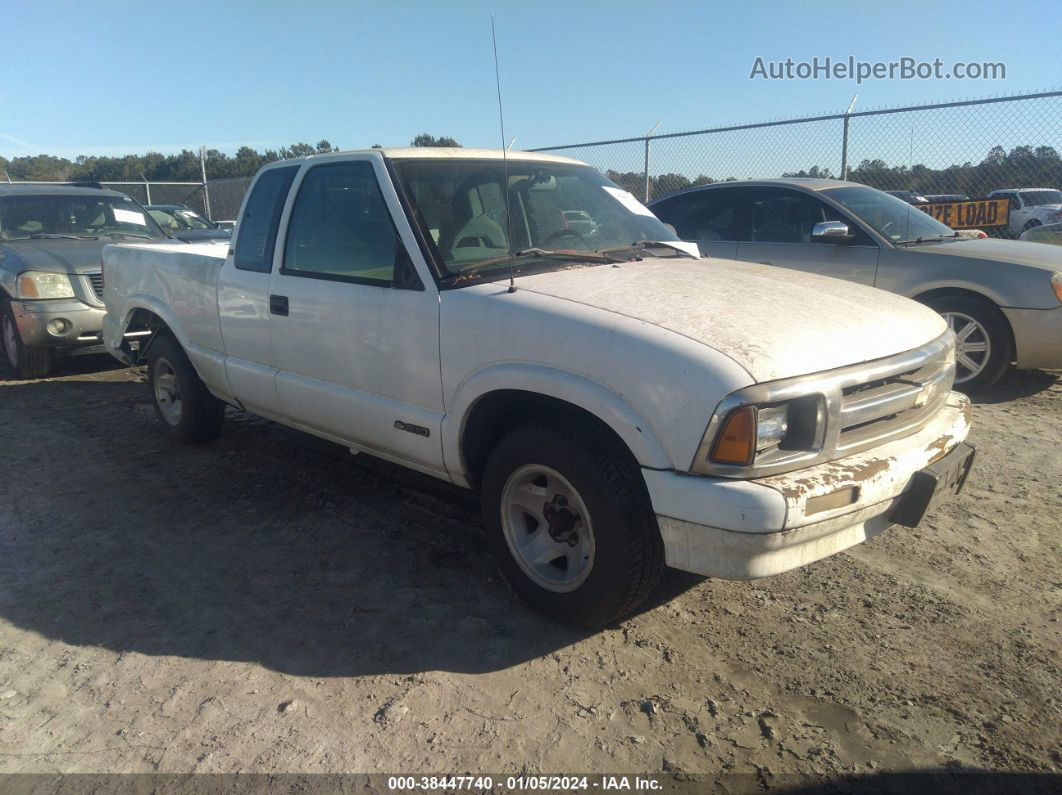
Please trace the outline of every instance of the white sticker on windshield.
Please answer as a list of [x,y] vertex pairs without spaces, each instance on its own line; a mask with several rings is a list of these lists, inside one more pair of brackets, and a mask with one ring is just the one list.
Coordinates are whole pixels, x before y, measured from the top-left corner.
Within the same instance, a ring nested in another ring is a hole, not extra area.
[[605,191],[619,202],[630,211],[637,214],[656,218],[654,214],[629,192],[621,189],[609,186],[602,186]]
[[139,226],[145,226],[143,214],[136,211],[127,210],[115,207],[113,211],[116,222],[133,224]]

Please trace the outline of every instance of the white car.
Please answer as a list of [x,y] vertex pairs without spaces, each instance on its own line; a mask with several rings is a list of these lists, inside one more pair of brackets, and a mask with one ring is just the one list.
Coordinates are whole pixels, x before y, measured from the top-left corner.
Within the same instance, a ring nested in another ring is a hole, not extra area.
[[1007,231],[1016,236],[1038,226],[1062,221],[1062,191],[1043,188],[1024,188],[1020,189],[1003,189],[992,191],[987,198],[1007,198],[1010,202]]
[[[150,390],[161,426],[179,443],[218,437],[226,403],[479,492],[489,547],[516,593],[561,622],[604,624],[632,612],[652,591],[665,564],[709,576],[750,579],[783,572],[845,549],[897,523],[913,527],[936,503],[961,489],[974,457],[966,438],[971,403],[952,389],[956,338],[939,315],[918,303],[868,287],[803,273],[781,281],[771,267],[702,259],[639,202],[589,166],[550,155],[479,150],[414,148],[327,154],[272,164],[260,171],[246,197],[230,254],[213,247],[109,246],[104,253],[107,348],[122,361],[147,363]],[[563,211],[584,211],[596,226],[585,234],[567,223]],[[151,332],[147,344],[122,337],[129,328]]]

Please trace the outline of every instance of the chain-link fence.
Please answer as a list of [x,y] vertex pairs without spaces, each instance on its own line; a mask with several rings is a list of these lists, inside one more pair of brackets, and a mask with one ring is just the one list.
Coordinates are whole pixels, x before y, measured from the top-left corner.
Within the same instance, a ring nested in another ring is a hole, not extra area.
[[209,180],[206,186],[206,191],[209,198],[213,221],[236,221],[244,196],[253,178],[252,176]]
[[648,201],[691,186],[725,180],[793,176],[816,176],[845,178],[885,190],[910,191],[919,196],[946,194],[978,198],[1000,188],[1062,188],[1062,90],[984,99],[837,113],[778,121],[711,128],[695,131],[546,147],[535,150],[556,152],[590,163],[636,195]]

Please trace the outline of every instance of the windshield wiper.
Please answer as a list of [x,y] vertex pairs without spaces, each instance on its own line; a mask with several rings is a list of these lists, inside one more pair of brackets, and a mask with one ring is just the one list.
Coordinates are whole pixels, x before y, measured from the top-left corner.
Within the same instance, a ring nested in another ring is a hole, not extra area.
[[[513,261],[530,257],[538,257],[550,259],[566,259],[586,261],[616,263],[622,261],[616,259],[601,251],[554,250],[534,247],[513,252],[512,257]],[[451,283],[471,278],[484,269],[495,265],[510,262],[510,255],[505,255],[480,261],[471,266],[450,275],[449,279]]]
[[101,230],[100,235],[105,235],[109,238],[112,238],[116,235],[121,235],[127,238],[142,238],[145,240],[154,240],[154,238],[149,235],[139,235],[134,231],[122,231],[119,229],[112,229],[114,230],[102,231]]
[[944,236],[944,235],[921,237],[911,240],[907,240],[897,241],[896,245],[916,245],[928,242],[942,242],[946,240],[954,239],[959,237],[958,232],[953,233],[955,234]]
[[85,238],[76,235],[55,233],[35,233],[30,235],[6,238],[8,240],[41,239],[65,239],[80,240]]
[[628,251],[643,251],[646,249],[654,247],[662,247],[670,249],[691,258],[698,258],[685,249],[678,245],[673,241],[640,240],[625,246],[620,246],[596,250],[600,253],[608,255]]

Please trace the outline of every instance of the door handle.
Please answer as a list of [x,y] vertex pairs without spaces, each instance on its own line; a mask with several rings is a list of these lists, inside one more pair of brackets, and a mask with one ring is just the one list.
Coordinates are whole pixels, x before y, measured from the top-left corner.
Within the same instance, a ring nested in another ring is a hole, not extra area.
[[279,295],[270,295],[269,300],[269,309],[271,314],[285,316],[289,316],[289,306],[288,297]]

